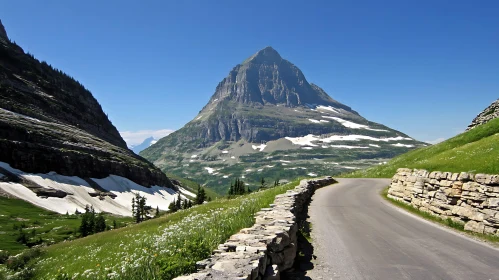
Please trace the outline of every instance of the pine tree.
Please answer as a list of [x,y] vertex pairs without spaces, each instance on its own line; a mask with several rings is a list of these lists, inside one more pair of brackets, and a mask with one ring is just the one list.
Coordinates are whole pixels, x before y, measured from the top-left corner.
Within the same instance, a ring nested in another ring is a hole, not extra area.
[[189,200],[188,203],[188,208],[191,208],[193,205],[191,200]]
[[195,204],[203,204],[206,199],[206,194],[204,188],[202,188],[198,183],[197,195],[195,200]]
[[158,205],[156,209],[155,218],[156,218],[160,216],[159,206]]
[[82,216],[82,219],[79,230],[81,234],[82,238],[83,237],[93,234],[94,230],[95,222],[95,211],[93,207],[86,204],[85,208],[85,212]]
[[173,213],[177,211],[178,210],[176,206],[176,202],[174,199],[169,205],[169,207],[168,208],[171,213]]
[[261,180],[261,184],[260,188],[263,189],[266,187],[266,183],[264,177],[262,177]]
[[102,213],[99,213],[99,214],[96,219],[95,222],[94,232],[96,233],[105,231],[106,229],[106,224],[105,219]]
[[178,199],[177,197],[176,203],[175,205],[177,210],[178,210],[182,209],[181,204],[182,200],[180,196],[180,194],[178,194]]
[[274,187],[276,187],[280,185],[279,180],[280,179],[276,179],[274,182]]
[[113,219],[113,229],[117,229],[118,227],[116,220]]

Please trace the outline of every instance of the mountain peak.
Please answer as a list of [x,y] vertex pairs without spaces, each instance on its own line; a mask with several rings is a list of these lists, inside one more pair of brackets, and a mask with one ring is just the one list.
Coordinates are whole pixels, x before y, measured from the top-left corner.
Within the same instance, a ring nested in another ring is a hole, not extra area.
[[8,39],[8,37],[5,29],[0,19],[0,37],[7,39]]
[[245,61],[245,63],[250,62],[258,63],[273,62],[279,62],[283,59],[282,58],[278,52],[273,48],[270,46],[268,46],[260,50]]

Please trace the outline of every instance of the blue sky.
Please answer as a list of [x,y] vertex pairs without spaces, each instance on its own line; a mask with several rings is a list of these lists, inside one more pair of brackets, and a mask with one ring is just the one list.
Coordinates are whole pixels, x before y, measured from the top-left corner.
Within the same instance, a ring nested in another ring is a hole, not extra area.
[[318,84],[335,99],[350,106],[366,118],[386,125],[425,141],[451,137],[464,130],[474,117],[499,96],[499,1],[422,0],[344,1],[202,1],[103,1],[18,0],[1,2],[0,16],[9,36],[26,50],[79,80],[93,93],[118,129],[138,139],[141,131],[166,131],[180,128],[194,117],[210,98],[218,84],[234,66],[268,44],[301,69],[309,81]]

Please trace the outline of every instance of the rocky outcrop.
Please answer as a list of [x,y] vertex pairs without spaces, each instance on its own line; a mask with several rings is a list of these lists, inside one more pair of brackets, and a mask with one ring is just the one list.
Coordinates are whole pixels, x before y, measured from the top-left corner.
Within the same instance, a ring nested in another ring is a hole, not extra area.
[[397,174],[393,177],[388,193],[388,197],[410,204],[418,209],[432,214],[445,219],[449,218],[457,222],[463,223],[465,230],[486,234],[499,235],[499,175],[475,174],[462,172],[462,173],[441,172],[439,171],[429,172],[425,170],[414,170],[402,168],[397,170]]
[[3,39],[8,39],[7,33],[0,19],[0,37],[5,38]]
[[302,214],[308,205],[312,196],[316,189],[334,183],[334,179],[328,177],[324,179],[312,180],[303,180],[296,188],[276,197],[274,203],[268,208],[263,209],[255,215],[255,225],[250,228],[243,229],[217,248],[210,258],[197,263],[199,272],[190,275],[174,278],[178,280],[211,279],[246,279],[250,280],[261,279],[280,279],[280,273],[292,267],[297,253],[297,231],[306,218]]
[[111,174],[125,177],[143,186],[155,185],[173,187],[167,177],[156,167],[128,149],[115,126],[111,123],[101,106],[88,90],[76,80],[44,62],[39,61],[7,38],[4,28],[0,26],[0,161],[8,163],[13,167],[30,173],[46,173],[54,171],[62,175],[97,178],[107,177]]
[[477,116],[468,127],[467,131],[472,129],[477,126],[484,124],[492,120],[492,119],[499,118],[499,99],[495,101],[488,107]]

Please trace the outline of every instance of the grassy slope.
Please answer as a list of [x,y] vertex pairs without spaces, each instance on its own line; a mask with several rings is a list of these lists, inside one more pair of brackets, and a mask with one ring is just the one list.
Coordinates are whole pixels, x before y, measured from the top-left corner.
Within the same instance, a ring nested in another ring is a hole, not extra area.
[[[23,231],[34,241],[41,237],[45,243],[58,242],[68,239],[74,238],[78,235],[77,231],[82,219],[74,215],[63,215],[40,208],[20,199],[0,197],[0,250],[5,250],[12,254],[18,253],[20,251],[28,247],[15,241],[19,234],[19,230],[14,228],[14,226],[26,225]],[[118,218],[109,215],[105,215],[107,224],[112,225],[113,218],[121,225],[132,220],[127,217]],[[35,230],[34,237],[30,236],[33,230]]]
[[411,151],[394,158],[384,165],[377,166],[347,174],[343,174],[342,177],[358,177],[389,178],[393,176],[398,168],[413,168],[424,169],[432,171],[466,172],[496,174],[499,174],[499,119],[495,119],[486,124],[477,127],[467,132],[461,134],[441,143]]
[[[44,256],[38,263],[40,279],[54,279],[58,273],[63,273],[74,279],[86,278],[99,279],[111,274],[127,279],[157,279],[160,275],[164,279],[169,279],[176,275],[191,272],[195,269],[195,261],[208,257],[213,249],[242,228],[250,226],[254,224],[253,214],[273,202],[276,195],[293,188],[298,184],[298,180],[285,185],[239,197],[231,200],[219,199],[212,202],[121,229],[106,232],[69,242],[61,243],[48,247]],[[54,268],[62,267],[60,272]]]
[[[188,190],[194,193],[198,192],[197,191],[198,183],[197,183],[193,181],[176,175],[172,173],[166,173],[166,174],[168,178],[178,180],[182,185],[184,187]],[[221,195],[208,188],[204,188],[207,195],[207,196],[212,198],[213,200]]]

